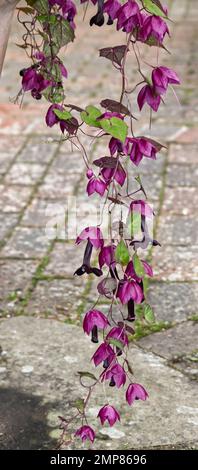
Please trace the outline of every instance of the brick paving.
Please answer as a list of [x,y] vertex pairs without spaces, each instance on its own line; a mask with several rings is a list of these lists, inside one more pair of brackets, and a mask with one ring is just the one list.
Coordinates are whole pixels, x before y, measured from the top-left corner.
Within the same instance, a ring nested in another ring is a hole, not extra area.
[[[25,55],[13,42],[20,42],[20,29],[15,21],[13,28],[0,87],[1,104],[0,111],[0,260],[1,273],[0,294],[0,315],[3,320],[14,316],[23,315],[54,319],[80,325],[81,315],[94,299],[94,279],[72,277],[83,251],[67,240],[63,240],[67,224],[68,197],[76,196],[84,224],[86,219],[86,204],[84,168],[80,154],[76,149],[71,153],[70,144],[57,142],[56,130],[48,130],[43,122],[47,105],[33,102],[27,96],[22,110],[10,101],[16,94],[19,86],[18,71],[28,63]],[[149,285],[148,295],[155,308],[157,332],[139,340],[137,345],[145,351],[149,350],[165,359],[168,365],[179,370],[191,380],[197,378],[197,328],[198,270],[196,261],[198,224],[197,219],[198,195],[197,189],[198,173],[196,161],[198,149],[197,34],[198,13],[197,0],[170,1],[170,16],[175,20],[169,45],[172,55],[163,55],[163,63],[173,67],[181,75],[182,85],[178,91],[179,105],[173,94],[169,93],[166,106],[162,106],[154,120],[152,130],[148,129],[148,111],[144,111],[140,122],[134,124],[139,134],[145,131],[165,143],[167,150],[163,151],[156,162],[144,162],[138,169],[150,200],[154,205],[156,213],[156,238],[162,242],[162,248],[156,248],[152,254],[155,277]],[[113,32],[109,27],[88,29],[80,18],[76,41],[68,50],[65,60],[70,76],[66,83],[68,100],[80,105],[98,102],[107,96],[116,99],[120,91],[120,81],[115,79],[110,63],[97,56],[97,48],[119,43],[122,33]],[[60,208],[59,239],[46,238],[45,227],[49,220],[46,210],[50,206]],[[94,154],[101,155],[105,148],[98,142],[93,149]],[[153,51],[151,47],[146,58],[152,61]],[[131,82],[135,82],[135,72],[131,66]],[[138,116],[135,101],[132,107]]]

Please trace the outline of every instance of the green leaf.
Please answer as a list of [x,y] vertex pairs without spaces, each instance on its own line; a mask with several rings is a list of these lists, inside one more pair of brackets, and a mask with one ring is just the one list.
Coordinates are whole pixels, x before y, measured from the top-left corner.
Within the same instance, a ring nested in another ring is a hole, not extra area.
[[84,377],[90,378],[91,379],[95,381],[99,380],[95,377],[95,375],[89,372],[79,371],[78,370],[78,374],[79,374],[81,378]]
[[44,44],[43,51],[47,56],[51,56],[51,54],[56,55],[62,47],[66,45],[70,42],[74,40],[74,32],[68,21],[64,19],[60,19],[56,17],[56,21],[53,22],[48,24],[51,41],[50,45],[48,39]]
[[149,304],[145,304],[144,311],[144,316],[145,320],[149,323],[151,323],[155,322],[155,316],[152,308]]
[[64,91],[63,87],[52,87],[50,86],[42,92],[42,94],[45,98],[48,102],[49,101],[53,103],[62,103],[64,99],[65,95],[64,96]]
[[85,108],[85,111],[82,111],[80,115],[81,115],[81,118],[87,125],[95,127],[101,127],[99,120],[98,122],[97,119],[100,115],[101,117],[101,112],[97,107],[90,105]]
[[117,347],[118,348],[122,350],[123,348],[124,350],[124,344],[120,341],[114,338],[108,338],[107,342],[109,342],[107,343]]
[[74,405],[80,412],[83,412],[84,411],[84,407],[85,403],[83,399],[81,398],[79,398],[75,400]]
[[137,275],[137,276],[141,277],[144,276],[145,273],[143,265],[136,252],[133,256],[133,262],[135,271]]
[[129,220],[129,227],[128,225],[129,231],[131,238],[134,238],[136,234],[140,233],[141,231],[141,214],[138,212],[134,211],[130,213]]
[[128,264],[130,257],[128,249],[125,244],[123,240],[121,240],[117,246],[115,252],[115,258],[117,262],[124,266]]
[[26,0],[27,4],[31,6],[37,11],[42,14],[48,13],[49,11],[49,5],[48,0]]
[[127,363],[128,370],[131,375],[134,375],[133,370],[131,366],[131,365],[127,359],[125,359],[126,365]]
[[29,7],[21,7],[16,9],[18,10],[18,11],[28,15],[30,14],[34,14],[35,12],[33,8]]
[[73,118],[72,117],[72,116],[70,112],[66,111],[61,111],[57,109],[54,109],[54,112],[59,119],[67,121],[66,120]]
[[121,119],[116,117],[113,117],[109,119],[104,119],[100,120],[101,127],[102,127],[104,131],[116,138],[122,142],[124,142],[126,138],[128,130],[128,127],[126,123]]
[[147,12],[148,12],[154,15],[160,16],[165,18],[166,16],[162,9],[155,3],[158,3],[160,6],[160,2],[154,2],[156,1],[150,0],[143,0],[143,5]]

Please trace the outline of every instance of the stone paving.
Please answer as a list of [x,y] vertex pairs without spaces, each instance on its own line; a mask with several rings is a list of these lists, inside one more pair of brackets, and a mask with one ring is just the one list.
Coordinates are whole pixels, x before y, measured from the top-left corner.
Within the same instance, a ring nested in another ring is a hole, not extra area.
[[[83,160],[78,152],[65,143],[59,143],[55,130],[49,131],[43,123],[47,105],[34,103],[27,96],[22,110],[10,101],[19,89],[18,71],[27,63],[24,53],[15,46],[14,42],[20,42],[20,27],[14,23],[5,65],[0,84],[0,240],[0,269],[1,273],[0,294],[0,343],[2,350],[0,358],[1,394],[0,448],[54,448],[58,436],[57,415],[69,413],[72,402],[79,393],[76,375],[71,374],[71,364],[74,371],[87,367],[87,349],[91,352],[93,347],[80,330],[81,316],[94,300],[96,283],[93,279],[72,277],[74,270],[79,267],[82,249],[74,246],[73,241],[63,240],[67,226],[67,211],[75,195],[83,226],[87,216]],[[156,313],[156,321],[152,328],[139,328],[135,343],[131,347],[131,355],[134,359],[135,377],[149,389],[150,399],[145,403],[136,403],[133,409],[127,409],[119,395],[113,399],[123,411],[125,423],[113,429],[104,428],[97,437],[95,448],[195,448],[197,444],[198,411],[195,404],[198,354],[197,333],[198,268],[196,263],[198,223],[197,157],[198,145],[197,36],[198,0],[174,0],[170,3],[170,15],[175,21],[169,46],[173,55],[163,55],[163,62],[177,70],[182,80],[182,86],[177,91],[180,103],[169,92],[167,103],[154,118],[152,130],[147,129],[148,111],[144,111],[141,122],[136,124],[137,131],[149,133],[167,146],[167,150],[163,151],[156,162],[145,162],[139,167],[142,180],[157,214],[155,232],[162,245],[161,249],[157,247],[152,254],[155,277],[149,284],[148,295]],[[79,16],[78,36],[66,55],[66,62],[70,75],[66,84],[68,100],[80,105],[97,102],[109,95],[115,100],[120,92],[120,82],[115,80],[110,63],[97,56],[97,48],[119,43],[123,36],[106,27],[89,29]],[[49,206],[60,214],[58,238],[46,237],[46,226],[49,222]],[[91,409],[92,422],[97,406],[102,402],[102,395],[97,395]],[[105,148],[97,142],[91,152],[100,156]],[[149,49],[146,61],[152,60],[153,50]],[[130,79],[135,82],[135,66]],[[138,116],[135,100],[133,109]]]

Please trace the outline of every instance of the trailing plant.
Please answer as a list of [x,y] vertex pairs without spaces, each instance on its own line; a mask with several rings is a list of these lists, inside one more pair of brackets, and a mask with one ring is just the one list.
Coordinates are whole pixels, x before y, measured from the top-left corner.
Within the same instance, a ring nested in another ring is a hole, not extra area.
[[[150,121],[164,101],[169,85],[181,83],[174,70],[159,64],[159,49],[167,50],[164,44],[165,36],[170,35],[168,25],[169,18],[167,8],[158,0],[123,1],[119,0],[80,0],[89,16],[88,3],[94,3],[95,11],[89,22],[90,26],[102,27],[104,23],[123,32],[123,43],[99,49],[99,56],[107,59],[121,79],[120,95],[116,101],[106,96],[99,105],[87,103],[83,108],[75,104],[68,103],[63,82],[68,76],[68,71],[58,54],[63,46],[68,46],[75,38],[75,21],[78,3],[71,0],[26,0],[27,7],[18,8],[18,19],[25,29],[21,46],[31,61],[31,66],[20,71],[22,83],[18,98],[29,92],[35,100],[45,99],[50,104],[45,117],[48,127],[58,126],[62,135],[62,139],[68,140],[81,151],[84,160],[87,180],[86,190],[88,197],[95,193],[103,200],[109,214],[109,235],[104,239],[100,225],[85,227],[77,237],[76,244],[84,244],[85,248],[81,266],[76,269],[75,275],[91,274],[102,279],[97,284],[97,299],[91,309],[84,314],[83,331],[91,337],[93,343],[100,343],[93,355],[92,360],[96,368],[100,370],[97,376],[91,372],[79,371],[80,382],[86,391],[86,396],[75,401],[76,412],[69,420],[60,416],[62,433],[60,444],[70,443],[75,435],[84,441],[88,439],[93,443],[96,431],[89,424],[87,412],[91,398],[96,388],[105,381],[116,390],[126,386],[125,398],[130,407],[137,400],[147,400],[148,394],[143,385],[134,381],[132,367],[128,358],[129,336],[134,335],[134,323],[136,316],[144,322],[150,323],[154,322],[154,313],[146,298],[145,278],[154,276],[152,268],[141,253],[149,247],[159,245],[150,232],[149,227],[154,215],[153,209],[147,200],[147,196],[139,175],[133,174],[139,189],[129,192],[129,166],[138,167],[143,158],[155,160],[163,145],[147,136],[134,134],[133,123],[136,118],[132,113],[131,94],[137,94],[137,101],[140,112],[146,104],[150,109]],[[92,138],[94,129],[94,139],[108,138],[108,145],[106,153],[90,163],[88,154],[81,138],[86,135],[88,144]],[[104,402],[102,408],[98,410],[98,418],[102,425],[107,421],[111,427],[120,419],[120,412],[114,408],[114,403]],[[126,67],[132,53],[134,55],[140,80],[133,89],[129,90]],[[157,66],[143,62],[139,49],[140,42],[146,47],[155,47],[157,54]],[[117,231],[112,226],[111,214],[115,207],[119,209],[120,213]],[[104,297],[108,299],[108,313],[104,314],[97,303]],[[92,264],[92,253],[97,254],[98,266]],[[125,224],[122,215],[124,209],[128,211],[128,217]],[[79,418],[81,424],[74,432],[73,424]],[[143,69],[145,63],[148,67],[148,76]],[[74,434],[68,441],[69,429]],[[114,313],[119,310],[120,320]]]

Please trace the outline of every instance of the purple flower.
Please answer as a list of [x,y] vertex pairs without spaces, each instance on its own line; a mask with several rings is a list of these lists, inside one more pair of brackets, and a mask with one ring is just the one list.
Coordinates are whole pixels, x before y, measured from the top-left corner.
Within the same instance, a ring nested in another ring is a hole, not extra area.
[[93,360],[96,367],[102,362],[104,361],[108,361],[108,365],[111,363],[115,356],[115,354],[113,350],[110,345],[106,343],[102,343],[96,351],[92,357],[92,361]]
[[147,103],[156,113],[158,109],[161,101],[161,97],[155,93],[155,90],[153,86],[146,84],[140,91],[137,98],[139,108],[141,111],[143,107],[145,103]]
[[[130,261],[127,266],[124,275],[125,279],[129,278],[133,278],[133,279],[138,281],[142,279],[141,278],[137,276],[135,271],[133,261]],[[151,266],[146,261],[142,260],[141,261],[143,265],[144,269],[144,270],[147,275],[151,277],[153,277],[153,271]]]
[[153,216],[153,211],[151,207],[150,207],[148,203],[143,200],[134,200],[130,205],[130,211],[133,212],[133,211],[136,212],[140,213],[142,216],[149,217],[149,218]]
[[120,153],[124,153],[124,144],[119,140],[113,137],[110,140],[109,145],[110,153],[112,157],[116,152]]
[[57,104],[52,104],[49,108],[46,115],[46,123],[48,127],[52,127],[60,121],[60,120],[56,114],[54,112],[55,109],[57,109],[61,111],[64,111],[63,107]]
[[71,0],[49,0],[49,4],[52,6],[57,5],[61,8],[62,12],[62,16],[68,21],[73,28],[75,27],[73,20],[77,12],[75,5]]
[[106,420],[107,421],[108,421],[110,426],[113,426],[118,419],[120,422],[120,416],[116,409],[113,406],[109,405],[104,405],[100,410],[98,414],[99,419],[100,418],[102,426]]
[[101,230],[97,227],[92,226],[90,227],[86,227],[80,234],[77,238],[76,240],[76,244],[80,244],[81,242],[85,240],[89,240],[93,247],[97,249],[102,248],[104,242]]
[[66,121],[59,118],[54,112],[55,109],[59,109],[58,110],[63,112],[64,110],[63,106],[56,104],[52,104],[49,108],[47,112],[45,120],[48,127],[52,127],[56,124],[59,124],[61,130],[63,134],[65,130],[71,135],[75,134],[78,128],[78,123],[77,119],[73,117],[70,119],[66,120]]
[[86,273],[89,274],[93,273],[95,275],[98,277],[99,277],[103,274],[101,269],[94,267],[91,266],[91,257],[93,246],[89,240],[88,239],[84,254],[83,258],[83,262],[81,266],[74,272],[74,275],[81,276]]
[[126,178],[126,173],[124,169],[120,163],[118,163],[117,167],[113,168],[103,168],[101,171],[101,173],[103,177],[106,181],[108,183],[110,183],[111,180],[115,180],[120,186],[123,186],[124,183]]
[[109,332],[107,336],[106,337],[106,341],[107,341],[112,338],[113,339],[119,340],[124,346],[127,345],[128,345],[128,337],[123,328],[117,327],[113,327]]
[[128,33],[132,31],[136,27],[141,25],[142,21],[140,10],[138,5],[135,1],[131,0],[128,0],[120,9],[117,14],[118,18],[117,27],[118,30],[122,28],[123,28],[123,31]]
[[130,405],[136,400],[140,400],[138,399],[145,401],[148,396],[148,394],[147,392],[142,385],[135,383],[128,385],[128,387],[126,393],[126,399],[129,405]]
[[94,174],[92,170],[93,169],[88,168],[88,169],[86,173],[87,178],[90,179],[94,176]]
[[90,334],[94,327],[95,326],[100,329],[105,329],[109,323],[108,319],[107,318],[101,311],[97,310],[89,310],[85,315],[83,323],[83,328],[85,333]]
[[116,363],[118,364],[113,365],[109,370],[103,372],[102,375],[102,381],[111,379],[110,380],[110,386],[115,386],[118,388],[119,388],[125,384],[126,380],[126,374],[123,368],[120,364]]
[[68,73],[66,68],[63,63],[59,62],[58,64],[62,75],[65,79],[66,78],[68,77]]
[[44,79],[44,78],[41,73],[37,72],[36,68],[32,67],[27,68],[23,73],[22,83],[22,87],[24,91],[34,91],[39,93],[48,87],[51,83],[49,80]]
[[152,73],[152,80],[154,89],[156,94],[161,95],[161,94],[165,94],[169,83],[177,84],[181,84],[178,76],[175,71],[169,68],[162,66],[154,69]]
[[115,266],[115,252],[116,246],[112,244],[112,245],[107,246],[103,246],[99,254],[99,264],[101,269],[104,266],[102,265],[107,265],[108,267],[113,266]]
[[95,433],[93,429],[89,426],[87,425],[85,425],[81,427],[76,431],[75,436],[80,437],[82,439],[82,443],[83,442],[88,439],[93,443],[95,438]]
[[121,280],[119,283],[117,292],[117,296],[120,300],[122,304],[127,304],[131,298],[135,303],[139,304],[143,301],[144,297],[143,291],[139,283],[134,280],[129,281],[127,280]]
[[163,42],[164,38],[166,34],[170,35],[168,27],[166,23],[161,17],[153,15],[142,15],[143,24],[142,25],[139,31],[138,38],[138,40],[144,42],[150,39],[151,38],[155,38],[157,42],[158,42],[160,46]]
[[97,178],[94,176],[90,179],[89,180],[86,190],[87,190],[88,196],[90,196],[94,193],[96,192],[97,193],[101,196],[103,196],[105,191],[107,188],[107,183],[102,180],[101,178]]
[[157,149],[153,143],[149,140],[145,138],[140,137],[134,138],[129,137],[127,138],[126,139],[124,149],[127,155],[129,155],[132,162],[137,166],[138,166],[144,156],[148,158],[155,159],[156,159],[156,155]]
[[114,20],[116,18],[117,18],[119,10],[120,10],[121,6],[120,2],[117,0],[108,0],[104,3],[103,12],[108,14],[111,19]]

